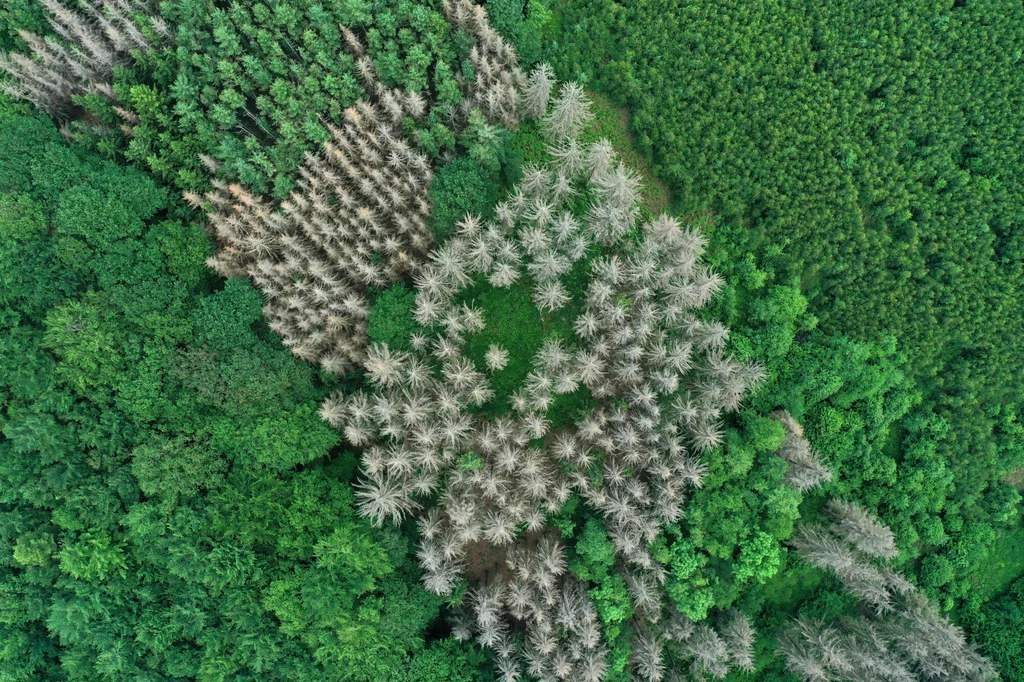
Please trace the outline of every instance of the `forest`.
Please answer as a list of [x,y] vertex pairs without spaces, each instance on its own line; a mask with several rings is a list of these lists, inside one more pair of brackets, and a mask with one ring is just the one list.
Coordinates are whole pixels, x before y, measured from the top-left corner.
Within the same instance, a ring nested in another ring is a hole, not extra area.
[[6,0],[0,21],[0,682],[101,681],[646,682],[721,679],[737,682],[1024,682],[1024,372],[1024,7],[1004,0],[865,0],[855,3],[621,0]]

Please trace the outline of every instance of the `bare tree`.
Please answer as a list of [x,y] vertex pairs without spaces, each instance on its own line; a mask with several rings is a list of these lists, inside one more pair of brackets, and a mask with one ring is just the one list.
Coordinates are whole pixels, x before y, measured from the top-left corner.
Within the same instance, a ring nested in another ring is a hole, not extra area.
[[542,63],[535,68],[529,76],[524,99],[524,109],[526,114],[535,119],[541,119],[547,111],[551,92],[556,82],[549,66]]
[[[3,87],[12,96],[28,100],[51,115],[63,117],[69,116],[75,108],[73,97],[94,93],[113,100],[112,84],[114,67],[127,63],[134,51],[147,51],[152,47],[136,21],[136,16],[145,15],[152,26],[162,33],[167,34],[165,26],[148,3],[122,0],[86,0],[80,4],[80,10],[73,10],[56,0],[41,0],[49,23],[62,40],[51,37],[43,38],[26,31],[20,31],[19,35],[29,47],[34,58],[14,53],[0,56],[0,69],[8,73],[13,79]],[[134,115],[126,111],[128,118]]]
[[729,615],[729,620],[722,633],[723,638],[726,643],[732,665],[741,670],[749,672],[754,672],[753,651],[756,635],[747,615],[734,608]]
[[832,472],[820,460],[803,434],[803,428],[786,411],[777,411],[770,416],[782,424],[786,433],[786,439],[777,454],[790,464],[784,479],[787,484],[801,492],[816,488],[832,479]]
[[659,682],[664,678],[665,667],[662,654],[663,644],[660,638],[647,634],[641,634],[634,637],[632,654],[634,665],[642,678],[651,682]]
[[[545,163],[525,170],[522,181],[495,210],[495,221],[467,215],[447,243],[433,250],[417,272],[415,317],[427,331],[411,340],[411,352],[374,346],[359,359],[371,380],[366,390],[328,398],[321,413],[364,450],[360,510],[376,522],[399,521],[432,497],[438,502],[421,523],[425,539],[418,552],[427,589],[447,595],[462,570],[479,589],[501,589],[501,598],[487,602],[482,591],[471,602],[477,639],[497,652],[502,674],[510,680],[525,670],[560,679],[599,679],[606,666],[595,612],[584,589],[566,575],[557,537],[544,529],[544,516],[561,508],[574,492],[600,512],[617,554],[616,570],[627,579],[640,640],[633,665],[638,675],[658,680],[667,672],[661,610],[664,570],[647,549],[664,525],[678,519],[687,491],[699,484],[704,470],[697,457],[721,441],[721,415],[736,408],[762,375],[757,365],[739,362],[725,354],[726,327],[697,315],[722,283],[701,261],[705,241],[668,216],[640,223],[638,177],[619,163],[606,143],[583,145],[574,137],[588,118],[589,104],[578,86],[564,85],[545,124],[561,139]],[[480,367],[463,354],[474,335],[491,321],[461,295],[477,281],[501,287],[518,281],[529,287],[541,315],[575,304],[580,343],[546,342],[533,358],[516,358],[532,364],[521,387],[511,395],[511,410],[495,418],[478,412],[493,396],[492,376],[509,362],[509,351],[492,345]],[[729,632],[737,647],[734,661],[718,633],[698,628],[686,645],[699,669],[717,676],[731,664],[745,665],[742,623]],[[576,392],[583,385],[599,403],[586,419],[553,432],[548,410],[558,395]],[[588,287],[571,292],[562,281],[599,241],[615,254],[593,262]],[[478,21],[476,11],[454,7],[467,27]],[[590,196],[592,205],[574,215],[575,196]],[[527,635],[521,647],[510,634],[517,627]]]
[[[464,117],[472,108],[480,109],[491,122],[500,121],[507,129],[516,129],[523,111],[522,93],[527,86],[527,79],[519,68],[517,56],[513,47],[502,39],[500,35],[490,26],[485,9],[469,0],[444,0],[443,9],[448,20],[457,28],[465,30],[475,38],[476,44],[471,48],[470,59],[475,75],[474,82],[466,84],[462,106]],[[528,113],[531,107],[526,107]]]
[[693,660],[694,673],[698,676],[705,672],[716,678],[724,678],[728,672],[729,654],[724,640],[706,622],[696,626],[693,633],[683,644],[683,649]]
[[859,505],[834,498],[830,500],[827,509],[835,519],[831,529],[835,534],[843,537],[863,552],[872,556],[893,560],[899,554],[892,531],[882,524]]
[[586,97],[581,86],[573,81],[562,85],[560,92],[552,110],[545,120],[545,129],[552,141],[561,141],[568,138],[576,138],[582,130],[584,124],[593,119],[590,102]]
[[344,112],[345,123],[340,127],[328,126],[332,136],[319,154],[308,154],[299,171],[302,176],[297,187],[279,209],[241,187],[213,180],[214,189],[202,197],[185,194],[192,204],[207,211],[211,232],[220,247],[209,263],[220,275],[251,277],[266,299],[264,313],[271,327],[298,357],[321,365],[325,370],[341,374],[364,357],[369,303],[366,286],[383,286],[419,269],[433,241],[427,224],[430,209],[428,191],[432,176],[429,161],[400,135],[401,119],[423,109],[399,91],[382,87],[371,64],[364,67],[369,89],[389,98],[399,108],[390,112],[382,105],[362,101]]

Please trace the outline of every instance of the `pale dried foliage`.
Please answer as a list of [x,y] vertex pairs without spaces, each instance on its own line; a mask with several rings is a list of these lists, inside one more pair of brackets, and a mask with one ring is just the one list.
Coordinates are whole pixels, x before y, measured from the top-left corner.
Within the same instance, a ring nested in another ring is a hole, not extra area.
[[821,526],[802,526],[794,536],[791,543],[803,559],[818,568],[832,572],[841,580],[848,590],[870,605],[879,613],[891,611],[897,596],[908,592],[913,588],[910,584],[887,566],[876,566],[843,538],[834,534],[831,529]]
[[832,480],[832,471],[821,462],[818,455],[804,435],[802,426],[787,412],[781,410],[772,413],[771,417],[782,424],[787,437],[777,454],[790,464],[784,478],[785,483],[801,492],[816,488]]
[[[697,680],[725,678],[732,668],[750,672],[754,671],[753,650],[756,635],[748,616],[735,608],[717,617],[717,630],[710,622],[694,623],[679,614],[673,614],[664,628],[660,629],[660,638],[664,643],[664,648],[681,661],[689,661],[691,678]],[[634,657],[646,655],[634,651]],[[656,678],[644,677],[653,682],[657,682]]]
[[[375,103],[363,101],[345,111],[341,127],[328,126],[332,136],[319,153],[306,155],[297,188],[279,208],[238,185],[213,180],[213,190],[201,197],[185,194],[192,204],[207,210],[211,232],[220,248],[209,264],[222,276],[250,276],[266,300],[264,311],[271,327],[297,356],[337,374],[365,357],[366,327],[370,304],[365,292],[368,285],[381,287],[417,270],[433,242],[427,222],[430,210],[428,194],[432,173],[428,159],[400,135],[403,116],[422,117],[426,107],[416,94],[382,87],[370,63],[364,61],[362,72],[369,89],[378,94]],[[349,32],[350,44],[360,45]]]
[[810,564],[833,573],[847,589],[871,609],[855,617],[844,617],[831,622],[801,617],[781,632],[778,649],[791,672],[809,682],[838,682],[847,680],[983,682],[998,678],[993,666],[966,641],[961,630],[952,624],[907,581],[878,559],[897,554],[891,531],[859,506],[833,499],[827,508],[837,520],[829,527],[802,527],[791,542],[801,557]]
[[150,24],[159,32],[167,34],[165,25],[148,4],[134,0],[85,0],[79,4],[80,10],[72,10],[58,0],[40,0],[50,24],[60,38],[39,36],[27,31],[19,31],[20,36],[30,48],[32,56],[13,53],[0,56],[0,69],[11,75],[11,81],[3,85],[5,91],[15,97],[26,99],[51,115],[66,116],[74,109],[73,97],[77,95],[97,94],[114,100],[112,85],[114,67],[127,63],[132,51],[147,51],[152,47],[135,20],[135,15],[146,15]]
[[893,532],[876,518],[859,505],[837,499],[831,499],[826,509],[836,519],[830,528],[834,534],[844,538],[866,554],[879,558],[894,559],[899,553]]
[[726,642],[729,653],[731,665],[745,672],[753,672],[755,669],[753,655],[753,649],[755,642],[756,634],[748,617],[743,613],[734,609],[731,613],[730,620],[723,630],[722,635]]
[[[561,545],[550,533],[537,539],[528,537],[519,540],[506,551],[504,566],[480,579],[470,591],[465,605],[457,615],[458,625],[452,634],[465,640],[475,635],[477,642],[495,651],[498,669],[503,680],[517,680],[525,673],[540,680],[578,680],[582,682],[599,682],[607,669],[606,654],[601,645],[600,620],[583,584],[567,573]],[[520,646],[511,636],[518,623],[526,630],[526,636]]]
[[[322,415],[363,450],[364,481],[358,495],[362,512],[378,523],[399,521],[420,509],[422,501],[439,494],[439,504],[421,517],[420,558],[428,589],[445,595],[476,559],[482,544],[509,557],[523,537],[557,546],[543,531],[545,514],[556,511],[576,492],[602,513],[636,604],[639,622],[655,623],[660,616],[662,570],[646,548],[665,524],[678,520],[687,490],[700,484],[704,469],[699,456],[721,443],[720,416],[737,408],[746,392],[762,377],[758,366],[738,362],[725,355],[726,328],[700,319],[698,312],[721,286],[721,280],[700,262],[705,240],[666,216],[638,225],[638,179],[618,162],[607,142],[583,146],[573,137],[590,106],[572,84],[565,86],[548,121],[558,121],[550,163],[526,169],[522,183],[498,206],[492,223],[467,215],[450,241],[434,250],[416,278],[416,319],[428,332],[415,338],[410,353],[374,344],[363,362],[373,389],[349,395],[334,394],[323,406]],[[468,338],[488,324],[482,312],[458,297],[472,283],[486,281],[499,288],[526,281],[541,311],[559,310],[574,295],[581,297],[574,341],[545,341],[508,413],[491,420],[475,411],[494,397],[488,374],[507,360],[497,347],[480,367],[462,354]],[[595,679],[604,664],[596,636],[590,637],[587,596],[558,574],[541,573],[531,599],[541,599],[544,614],[569,590],[582,618],[578,625],[555,627],[560,643],[542,655],[514,647],[500,624],[522,562],[531,558],[506,558],[517,567],[489,574],[485,589],[495,591],[495,610],[477,611],[475,628],[498,653],[507,679],[515,679],[524,664],[545,671],[545,679]],[[546,413],[557,396],[586,388],[599,405],[579,423],[552,432]],[[599,242],[618,254],[592,261],[590,284],[585,292],[570,291],[561,280]],[[659,640],[638,640],[638,670],[650,680],[660,676]],[[569,211],[568,199],[585,189],[593,199],[584,216]],[[532,610],[524,625],[528,642],[545,635],[543,622]],[[458,466],[467,452],[482,460],[482,466]]]
[[470,58],[474,73],[474,82],[464,84],[465,99],[462,106],[464,115],[474,108],[480,109],[491,122],[501,122],[507,129],[515,129],[522,118],[522,94],[527,86],[527,80],[519,67],[515,50],[490,26],[485,9],[469,0],[443,0],[443,11],[452,25],[469,33],[477,40],[470,52]]

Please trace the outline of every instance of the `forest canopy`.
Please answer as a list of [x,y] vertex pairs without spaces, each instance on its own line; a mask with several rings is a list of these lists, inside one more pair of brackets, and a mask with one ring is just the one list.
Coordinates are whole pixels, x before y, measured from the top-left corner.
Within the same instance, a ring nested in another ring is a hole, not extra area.
[[0,9],[0,478],[0,680],[394,680],[398,682],[704,680],[1024,680],[1023,432],[1020,425],[1021,147],[1022,7],[1003,2],[695,3],[685,0],[443,0],[219,3],[212,0],[14,0]]

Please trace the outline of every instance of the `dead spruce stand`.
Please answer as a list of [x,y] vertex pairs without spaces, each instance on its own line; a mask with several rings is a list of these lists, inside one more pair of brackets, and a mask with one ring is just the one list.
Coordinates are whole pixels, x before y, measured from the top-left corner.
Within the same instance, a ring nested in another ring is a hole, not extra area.
[[[646,548],[664,526],[678,519],[689,488],[699,486],[704,469],[699,456],[720,443],[720,416],[735,409],[762,374],[756,365],[737,362],[722,352],[729,330],[696,314],[721,287],[721,280],[700,261],[705,240],[664,214],[645,225],[639,223],[638,177],[618,161],[609,143],[580,144],[578,134],[591,117],[590,104],[578,84],[564,84],[542,124],[550,143],[548,162],[526,169],[522,181],[496,209],[493,222],[466,215],[453,239],[435,249],[416,277],[416,319],[426,332],[412,337],[410,352],[372,344],[364,362],[371,389],[349,395],[334,395],[323,404],[322,416],[363,449],[360,509],[379,524],[420,512],[420,560],[428,590],[448,595],[463,575],[472,585],[456,635],[471,636],[494,650],[504,679],[515,680],[526,670],[539,679],[600,681],[606,667],[597,614],[584,586],[567,572],[560,536],[545,523],[574,493],[602,514],[634,602],[634,669],[644,679],[660,680],[665,672],[663,646],[676,646],[677,658],[698,660],[704,649],[693,638],[712,638],[725,649],[718,634],[661,614],[663,571]],[[574,304],[579,311],[571,338],[547,338],[504,415],[487,417],[479,414],[496,395],[489,378],[504,367],[510,350],[493,345],[479,366],[464,353],[468,339],[489,325],[482,310],[459,298],[471,284],[500,289],[525,282],[541,316]],[[598,406],[580,422],[552,430],[547,412],[558,395],[587,390]],[[533,73],[527,87],[530,109],[544,113],[553,84],[544,68]],[[749,625],[743,621],[725,629],[736,634],[738,665],[749,660]],[[562,280],[575,267],[586,267],[590,279],[585,291],[571,291]]]

